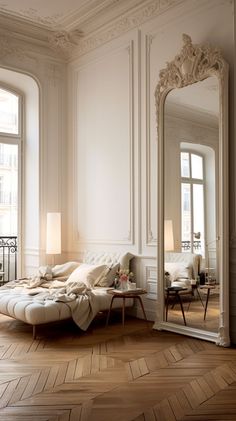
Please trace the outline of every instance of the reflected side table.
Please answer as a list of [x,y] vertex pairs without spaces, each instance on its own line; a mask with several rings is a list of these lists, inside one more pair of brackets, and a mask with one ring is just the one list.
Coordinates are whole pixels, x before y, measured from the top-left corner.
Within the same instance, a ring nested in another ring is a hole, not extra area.
[[211,290],[217,288],[215,287],[217,286],[213,285],[208,284],[210,285],[204,284],[206,285],[202,285],[201,284],[200,289],[205,289],[207,290],[207,294],[206,299],[204,311],[204,320],[205,322],[207,310],[208,304],[210,293]]
[[173,287],[169,287],[165,288],[166,294],[166,321],[168,321],[168,313],[169,301],[169,297],[172,296],[174,297],[174,303],[178,301],[180,305],[183,318],[184,322],[185,327],[186,326],[186,322],[184,310],[181,297],[180,292],[185,291],[188,289],[184,287],[171,286]]

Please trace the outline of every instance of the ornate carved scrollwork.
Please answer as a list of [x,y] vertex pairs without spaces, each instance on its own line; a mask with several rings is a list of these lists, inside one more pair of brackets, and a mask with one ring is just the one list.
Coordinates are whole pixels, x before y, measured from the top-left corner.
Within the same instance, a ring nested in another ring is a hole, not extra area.
[[82,34],[79,30],[75,30],[70,32],[64,31],[59,31],[53,32],[51,36],[49,38],[49,43],[51,47],[51,48],[64,54],[65,55],[69,55],[72,51],[77,45],[79,41],[79,40],[82,36]]
[[215,75],[220,79],[223,75],[225,62],[219,49],[207,45],[193,44],[190,36],[186,34],[183,34],[183,46],[180,53],[170,62],[167,63],[166,68],[161,70],[159,74],[159,81],[155,93],[157,108],[162,94],[165,90],[167,92],[175,88],[181,88],[205,79],[206,78]]

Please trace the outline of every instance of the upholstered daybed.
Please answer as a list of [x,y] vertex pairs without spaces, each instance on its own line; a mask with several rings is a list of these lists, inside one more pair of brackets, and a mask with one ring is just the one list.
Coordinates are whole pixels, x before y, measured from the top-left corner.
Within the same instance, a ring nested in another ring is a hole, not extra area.
[[[42,324],[73,318],[76,323],[82,330],[86,330],[98,312],[110,309],[109,308],[112,296],[107,292],[112,286],[116,272],[119,268],[124,269],[129,269],[130,258],[134,257],[130,254],[123,255],[115,253],[102,253],[87,252],[84,257],[83,263],[75,262],[69,262],[63,265],[58,265],[53,268],[45,267],[40,269],[39,274],[32,278],[18,280],[10,282],[0,288],[0,313],[9,316],[33,326],[33,336],[35,339],[36,333],[36,326]],[[126,300],[126,306],[132,306],[133,300]],[[118,308],[120,305],[120,300],[116,300],[114,307]]]

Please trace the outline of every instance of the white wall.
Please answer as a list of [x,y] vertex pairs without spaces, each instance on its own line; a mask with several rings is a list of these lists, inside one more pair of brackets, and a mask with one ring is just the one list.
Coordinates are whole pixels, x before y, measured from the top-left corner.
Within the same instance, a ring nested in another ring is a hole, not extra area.
[[[157,141],[154,93],[159,77],[159,72],[182,48],[182,32],[190,35],[194,43],[210,43],[221,48],[225,58],[233,70],[233,26],[232,3],[228,0],[185,0],[174,5],[164,12],[149,14],[149,18],[145,20],[145,9],[135,16],[138,27],[127,30],[127,26],[110,42],[110,33],[102,38],[108,41],[102,45],[99,38],[96,45],[101,45],[77,59],[71,61],[69,67],[69,133],[70,145],[69,152],[68,193],[69,210],[68,219],[69,232],[68,237],[68,256],[72,257],[83,253],[84,249],[130,251],[139,257],[135,258],[138,284],[148,289],[145,306],[149,318],[155,319],[157,235]],[[114,27],[114,33],[118,34],[118,28]]]

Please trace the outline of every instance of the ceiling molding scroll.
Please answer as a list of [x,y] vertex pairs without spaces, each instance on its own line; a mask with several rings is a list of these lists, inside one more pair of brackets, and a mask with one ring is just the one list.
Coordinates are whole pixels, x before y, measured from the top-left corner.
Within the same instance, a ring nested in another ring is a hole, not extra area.
[[78,30],[74,30],[70,32],[64,31],[55,31],[48,37],[49,47],[53,49],[55,51],[59,53],[62,53],[65,57],[69,57],[78,44],[80,39],[83,35],[81,31]]

